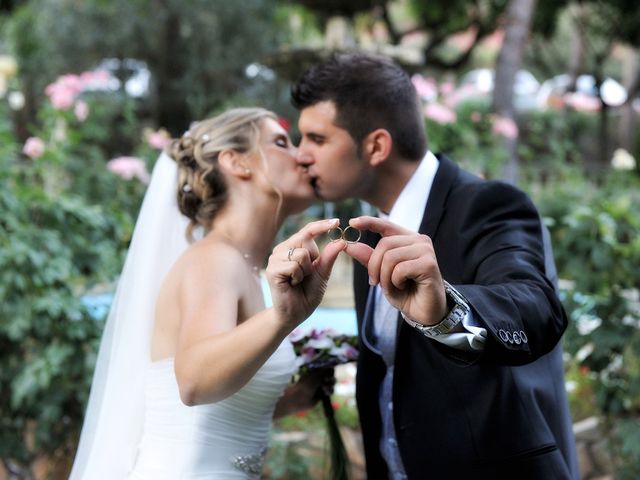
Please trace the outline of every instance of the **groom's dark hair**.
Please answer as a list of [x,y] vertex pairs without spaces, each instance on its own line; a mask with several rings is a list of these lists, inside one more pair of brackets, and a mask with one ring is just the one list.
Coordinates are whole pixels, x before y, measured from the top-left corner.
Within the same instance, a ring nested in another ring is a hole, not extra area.
[[358,146],[369,132],[381,127],[389,131],[393,139],[393,143],[398,155],[406,159],[420,160],[426,152],[426,136],[424,128],[424,120],[419,98],[407,72],[388,58],[359,52],[359,53],[334,54],[325,62],[311,66],[291,88],[291,97],[293,105],[300,110],[324,101],[332,101],[336,108],[336,125],[348,131]]

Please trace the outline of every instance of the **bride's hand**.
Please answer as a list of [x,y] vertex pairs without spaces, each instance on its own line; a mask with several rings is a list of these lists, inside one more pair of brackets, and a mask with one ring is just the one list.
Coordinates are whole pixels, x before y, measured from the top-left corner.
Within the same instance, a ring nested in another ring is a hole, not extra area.
[[275,247],[269,259],[266,273],[270,287],[273,305],[279,319],[292,328],[302,322],[316,309],[323,297],[332,268],[338,255],[345,247],[345,241],[338,241],[330,242],[321,253],[314,239],[338,225],[339,219],[313,221],[304,226],[301,230]]
[[334,368],[328,368],[314,369],[300,376],[297,382],[288,386],[276,406],[274,413],[274,419],[298,412],[310,409],[316,405],[323,395],[332,396],[336,382],[336,378],[334,372]]

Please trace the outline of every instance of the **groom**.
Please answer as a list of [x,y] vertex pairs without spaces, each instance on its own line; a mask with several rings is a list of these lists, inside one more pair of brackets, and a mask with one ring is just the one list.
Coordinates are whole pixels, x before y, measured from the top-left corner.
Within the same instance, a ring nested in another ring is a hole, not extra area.
[[461,478],[578,479],[577,463],[563,377],[561,338],[568,321],[550,279],[555,274],[550,254],[545,255],[546,244],[538,212],[524,193],[504,183],[483,181],[462,170],[448,158],[428,151],[420,104],[409,77],[400,67],[385,58],[358,53],[338,55],[308,70],[292,88],[293,104],[300,110],[299,129],[302,136],[297,160],[307,168],[318,197],[331,201],[353,197],[363,199],[379,209],[379,218],[361,217],[350,221],[351,226],[368,231],[362,243],[349,245],[345,251],[358,261],[353,278],[361,348],[356,385],[369,479],[454,479]]

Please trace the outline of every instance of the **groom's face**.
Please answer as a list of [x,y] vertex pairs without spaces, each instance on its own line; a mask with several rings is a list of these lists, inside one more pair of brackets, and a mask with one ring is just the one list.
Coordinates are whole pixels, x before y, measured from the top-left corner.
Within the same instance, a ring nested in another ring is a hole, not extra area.
[[298,155],[298,162],[307,168],[313,186],[317,196],[322,199],[332,201],[348,198],[361,198],[369,182],[371,171],[366,161],[359,156],[357,145],[347,130],[339,127],[335,124],[336,108],[332,101],[324,101],[302,109],[299,120],[299,129],[301,136]]

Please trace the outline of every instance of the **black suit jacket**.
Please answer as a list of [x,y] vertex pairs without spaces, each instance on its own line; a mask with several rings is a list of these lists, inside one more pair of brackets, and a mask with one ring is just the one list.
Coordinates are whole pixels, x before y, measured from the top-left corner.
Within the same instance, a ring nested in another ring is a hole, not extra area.
[[[457,351],[422,335],[399,318],[393,390],[394,417],[397,439],[406,472],[410,479],[507,478],[548,480],[578,478],[574,442],[563,376],[561,337],[566,327],[567,319],[550,280],[546,275],[542,225],[537,211],[526,195],[512,186],[498,182],[486,182],[465,172],[440,155],[439,165],[419,231],[432,239],[442,276],[468,299],[476,322],[488,331],[484,350],[479,356]],[[386,466],[379,452],[381,425],[378,403],[379,388],[385,371],[383,361],[361,342],[357,376],[357,396],[369,479],[387,478]],[[361,328],[369,286],[366,269],[355,264],[354,283],[358,324]],[[364,240],[374,244],[377,239],[369,233]]]

